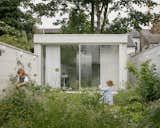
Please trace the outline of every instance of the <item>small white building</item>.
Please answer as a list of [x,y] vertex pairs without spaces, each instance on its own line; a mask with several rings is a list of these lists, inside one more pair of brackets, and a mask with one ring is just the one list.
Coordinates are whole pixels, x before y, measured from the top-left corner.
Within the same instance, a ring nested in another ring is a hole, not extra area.
[[14,78],[17,74],[17,70],[20,68],[24,68],[26,72],[31,80],[37,82],[37,56],[29,52],[12,46],[4,43],[0,42],[0,93],[10,86],[14,86],[10,84],[10,80]]
[[[62,68],[62,62],[61,64],[62,56],[62,51],[61,51],[63,46],[78,46],[77,52],[76,55],[78,55],[78,65],[76,65],[76,69],[78,69],[78,75],[76,78],[78,82],[78,87],[83,87],[82,82],[83,84],[83,76],[82,71],[87,69],[82,62],[83,56],[85,53],[82,49],[82,47],[86,45],[90,47],[94,46],[98,46],[99,49],[98,54],[99,67],[99,72],[97,72],[99,77],[99,84],[106,84],[106,81],[111,80],[115,83],[114,90],[126,88],[125,87],[125,83],[127,80],[127,71],[126,67],[127,61],[127,51],[128,35],[126,34],[35,34],[34,37],[34,49],[35,53],[38,57],[37,67],[38,69],[38,76],[37,76],[39,85],[47,84],[55,88],[60,88],[62,84],[61,82]],[[96,58],[91,53],[89,56],[84,58],[87,60],[87,63],[94,62],[92,61]],[[72,70],[68,70],[68,74],[70,71]]]

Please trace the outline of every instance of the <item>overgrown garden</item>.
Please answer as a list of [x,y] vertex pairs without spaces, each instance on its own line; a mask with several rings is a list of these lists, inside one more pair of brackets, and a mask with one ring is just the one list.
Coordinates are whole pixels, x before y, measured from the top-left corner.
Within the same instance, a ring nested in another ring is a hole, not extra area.
[[128,69],[135,74],[136,72],[137,82],[136,86],[132,87],[128,87],[128,89],[120,91],[117,95],[114,96],[114,106],[109,106],[102,103],[100,93],[99,95],[98,90],[83,90],[79,93],[67,93],[60,90],[55,90],[51,88],[47,87],[41,87],[33,85],[29,85],[25,88],[18,90],[14,89],[10,95],[7,95],[4,99],[0,101],[0,128],[12,128],[10,127],[18,128],[57,128],[108,128],[159,128],[160,126],[159,119],[160,121],[160,102],[159,97],[160,97],[158,89],[159,89],[159,81],[160,79],[155,69],[149,66],[150,62],[146,62],[141,65],[140,69],[136,69],[133,64],[129,64]]
[[[55,90],[48,87],[40,87],[33,84],[19,90],[15,89],[9,92],[7,96],[0,100],[0,128],[160,128],[160,75],[157,71],[155,66],[151,65],[148,61],[142,64],[140,68],[136,68],[132,63],[128,64],[128,69],[134,76],[136,80],[135,84],[131,83],[126,90],[119,91],[117,95],[114,96],[114,106],[109,106],[102,103],[100,94],[99,94],[98,90],[81,90],[80,93],[67,93],[60,90]],[[43,0],[38,3],[34,3],[30,0],[0,0],[0,41],[7,43],[26,50],[30,50],[32,47],[32,42],[33,34],[36,33],[36,29],[35,24],[40,22],[40,17],[45,16],[55,18],[59,13],[60,20],[58,20],[53,24],[57,25],[61,25],[61,33],[78,33],[82,34],[87,33],[126,33],[132,30],[132,29],[141,30],[143,25],[144,27],[157,22],[159,18],[159,13],[152,13],[153,9],[159,5],[152,0],[140,0],[142,1],[135,0],[131,1],[131,0],[84,0]],[[117,12],[117,14],[111,23],[109,15],[113,12]],[[148,12],[144,12],[140,10],[136,10],[135,6],[139,8],[145,7],[148,8]],[[64,51],[70,55],[70,49],[64,46]],[[70,63],[70,61],[64,56],[64,61]],[[68,19],[62,17],[67,14],[69,15]],[[128,16],[123,17],[123,13]],[[10,88],[15,87],[12,84]]]

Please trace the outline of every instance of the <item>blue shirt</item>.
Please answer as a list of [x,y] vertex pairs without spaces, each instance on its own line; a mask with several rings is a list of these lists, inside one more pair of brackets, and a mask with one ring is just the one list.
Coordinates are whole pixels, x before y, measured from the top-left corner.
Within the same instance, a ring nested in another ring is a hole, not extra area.
[[113,101],[112,88],[110,87],[104,86],[100,88],[100,93],[102,96],[104,104],[105,103],[110,104],[108,105],[113,105]]

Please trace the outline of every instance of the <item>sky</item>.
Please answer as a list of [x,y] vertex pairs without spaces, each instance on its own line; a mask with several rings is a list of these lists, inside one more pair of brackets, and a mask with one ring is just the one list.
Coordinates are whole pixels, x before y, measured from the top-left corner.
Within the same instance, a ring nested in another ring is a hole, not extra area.
[[[48,18],[44,16],[41,18],[42,22],[42,24],[40,25],[36,25],[40,28],[60,28],[60,26],[57,26],[53,25],[53,21],[54,22],[58,19],[60,19],[60,16],[57,15],[56,17],[52,17]],[[109,15],[109,20],[112,21],[117,15],[117,13],[113,12]],[[137,10],[141,10],[142,11],[143,9],[144,12],[147,11],[147,8],[144,7],[140,8],[135,6],[135,7]],[[158,7],[154,8],[153,12],[160,12],[160,5]],[[33,0],[35,3],[42,1],[40,0]],[[153,0],[156,2],[160,4],[160,1],[160,0]],[[124,14],[124,16],[127,14],[122,13],[123,16]],[[67,17],[67,16],[68,15],[64,16]]]

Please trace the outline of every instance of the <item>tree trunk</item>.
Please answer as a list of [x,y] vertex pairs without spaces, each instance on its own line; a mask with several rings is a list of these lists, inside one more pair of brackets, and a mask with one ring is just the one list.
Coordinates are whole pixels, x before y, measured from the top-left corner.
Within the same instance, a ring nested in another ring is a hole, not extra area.
[[101,25],[100,26],[101,20],[101,14],[99,2],[96,4],[97,16],[97,22],[96,33],[100,33],[100,29]]
[[97,12],[97,27],[96,32],[99,33],[100,33],[100,25],[101,19],[100,21],[101,16],[100,18],[100,14],[101,13]]
[[104,32],[104,28],[106,24],[107,18],[108,5],[108,2],[105,8],[103,18],[103,22],[101,28],[101,32]]
[[94,13],[95,15],[94,6],[94,0],[91,4],[91,10],[92,8],[91,13],[91,29],[93,33],[94,31]]

